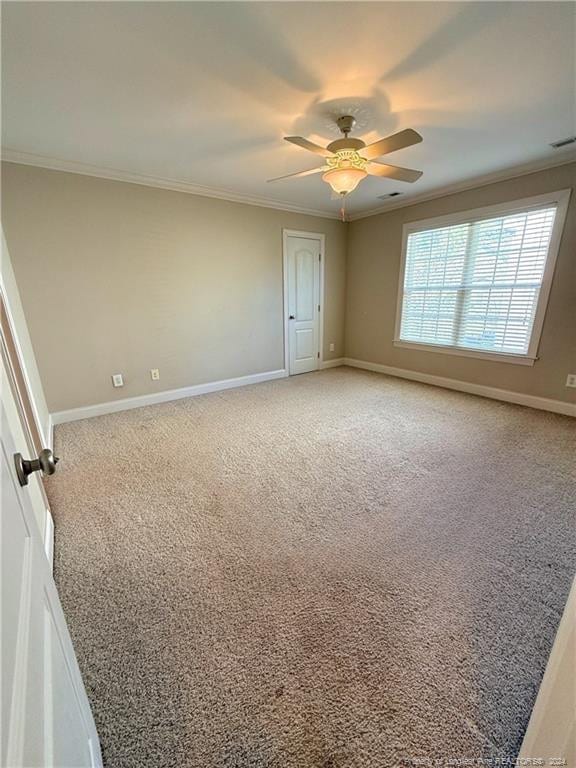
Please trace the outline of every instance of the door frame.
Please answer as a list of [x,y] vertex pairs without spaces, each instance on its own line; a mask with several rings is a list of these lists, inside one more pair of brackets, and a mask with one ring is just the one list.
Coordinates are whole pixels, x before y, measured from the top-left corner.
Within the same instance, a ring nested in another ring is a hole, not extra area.
[[550,758],[567,759],[567,766],[576,765],[573,761],[576,749],[573,745],[576,731],[576,694],[573,683],[576,664],[574,653],[574,641],[576,637],[576,577],[572,584],[532,712],[518,757],[526,760],[525,764],[538,757],[546,759],[547,765]]
[[[21,346],[16,331],[12,313],[3,279],[0,276],[0,355],[16,407],[22,431],[30,456],[35,457],[45,446],[45,437],[41,424],[25,364]],[[29,481],[39,495],[45,511],[42,532],[44,539],[44,547],[51,569],[53,566],[54,542],[54,524],[49,501],[41,477],[35,474]],[[53,446],[50,438],[49,447]]]
[[27,439],[29,451],[37,455],[44,447],[44,438],[35,402],[32,397],[30,383],[23,362],[23,356],[15,330],[15,325],[10,310],[4,288],[0,281],[0,339],[6,367],[21,420]]
[[325,264],[325,234],[321,233],[282,228],[283,254],[283,314],[284,348],[284,367],[286,376],[290,376],[290,362],[288,304],[288,257],[287,242],[289,237],[298,237],[317,240],[320,246],[320,263],[319,267],[320,299],[318,346],[318,370],[323,362],[324,322],[324,312],[325,292],[324,288]]

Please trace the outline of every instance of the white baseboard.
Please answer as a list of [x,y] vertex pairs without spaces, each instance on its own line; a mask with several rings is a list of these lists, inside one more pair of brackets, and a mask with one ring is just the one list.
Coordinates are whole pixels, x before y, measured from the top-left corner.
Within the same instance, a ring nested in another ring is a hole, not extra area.
[[321,370],[345,365],[344,358],[337,358],[339,359],[334,359],[320,362],[320,368]]
[[511,391],[462,381],[406,369],[402,369],[380,364],[348,358],[344,358],[344,365],[368,370],[432,385],[459,391],[484,397],[566,415],[576,417],[576,404]]
[[55,425],[141,407],[186,398],[217,391],[249,385],[286,377],[288,375],[286,369],[271,371],[207,383],[145,395],[113,401],[57,412],[51,414],[52,423]]
[[[320,370],[344,365],[368,370],[432,385],[534,408],[576,417],[576,405],[570,403],[462,381],[411,370],[392,367],[381,364],[347,358],[340,358],[320,362]],[[288,373],[284,368],[275,371],[271,371],[171,390],[57,412],[51,414],[50,433],[54,425],[170,401],[286,377]]]

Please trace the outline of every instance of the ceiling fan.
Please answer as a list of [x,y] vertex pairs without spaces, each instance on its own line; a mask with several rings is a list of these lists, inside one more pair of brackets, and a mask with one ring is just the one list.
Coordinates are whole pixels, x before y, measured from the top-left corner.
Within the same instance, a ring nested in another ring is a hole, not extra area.
[[326,148],[298,136],[287,136],[284,140],[324,157],[326,161],[326,165],[268,180],[272,182],[286,179],[302,177],[323,172],[323,180],[328,183],[336,194],[343,197],[352,192],[367,175],[389,178],[400,181],[413,183],[422,176],[423,172],[377,162],[376,158],[421,142],[423,138],[413,129],[406,129],[368,145],[363,140],[348,137],[356,122],[354,116],[346,115],[338,118],[336,122],[344,137],[330,143]]

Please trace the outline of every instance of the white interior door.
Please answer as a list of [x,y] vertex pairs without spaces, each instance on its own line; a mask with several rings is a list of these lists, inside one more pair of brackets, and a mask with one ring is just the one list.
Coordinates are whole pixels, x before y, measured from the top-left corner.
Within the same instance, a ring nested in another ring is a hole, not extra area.
[[14,454],[21,451],[27,459],[28,448],[20,442],[15,419],[19,418],[17,408],[2,360],[0,457],[1,467],[1,655],[2,690],[1,695],[1,765],[6,768],[92,768],[102,765],[98,737],[43,543],[28,486],[21,487],[16,474]]
[[285,240],[285,244],[287,316],[288,330],[287,336],[289,352],[289,374],[293,375],[317,370],[319,366],[320,308],[320,275],[321,241],[317,238],[288,234]]

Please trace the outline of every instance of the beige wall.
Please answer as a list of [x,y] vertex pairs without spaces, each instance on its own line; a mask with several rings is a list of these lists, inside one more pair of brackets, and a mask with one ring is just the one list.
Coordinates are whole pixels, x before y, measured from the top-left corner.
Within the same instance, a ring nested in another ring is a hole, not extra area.
[[[57,411],[283,367],[282,284],[282,227],[325,233],[327,242],[324,359],[347,357],[563,401],[576,401],[576,391],[564,387],[567,373],[576,373],[576,194],[572,194],[536,364],[532,367],[396,348],[393,343],[403,223],[576,186],[576,164],[566,165],[391,211],[344,225],[337,221],[26,166],[3,163],[2,213],[5,232],[50,412]],[[116,372],[124,373],[125,387],[114,390],[109,376]],[[160,368],[161,381],[151,382],[149,368]]]
[[[3,224],[49,407],[52,412],[206,382],[283,368],[282,255],[282,228],[326,233],[324,359],[342,357],[344,335],[346,226],[337,221],[96,178],[7,163],[2,168],[2,212]],[[110,376],[118,371],[124,374],[125,387],[113,389]],[[161,380],[153,383],[149,371],[159,367]],[[335,352],[328,352],[330,343],[335,343]]]
[[567,373],[576,373],[576,192],[572,194],[559,253],[537,360],[533,367],[461,357],[434,352],[423,352],[394,347],[393,342],[401,251],[402,228],[405,223],[576,186],[576,164],[570,164],[421,203],[352,222],[348,228],[346,335],[345,352],[347,357],[533,395],[568,401],[576,401],[576,390],[565,388]]

